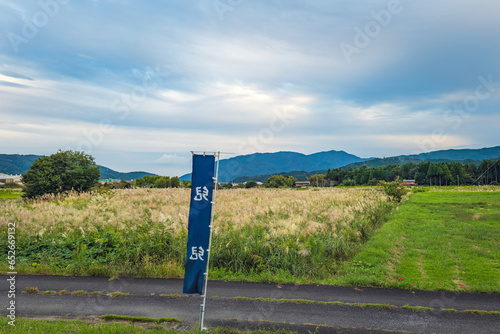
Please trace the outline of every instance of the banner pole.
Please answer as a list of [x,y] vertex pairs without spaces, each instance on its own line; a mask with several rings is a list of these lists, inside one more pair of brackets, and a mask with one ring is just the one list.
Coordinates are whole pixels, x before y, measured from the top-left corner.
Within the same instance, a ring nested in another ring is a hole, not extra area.
[[212,199],[212,208],[211,219],[209,227],[210,228],[209,247],[207,251],[208,254],[205,275],[205,281],[203,295],[203,303],[201,306],[201,314],[200,327],[200,331],[204,331],[204,319],[207,293],[208,277],[209,266],[211,250],[212,239],[213,229],[213,225],[215,209],[215,202],[218,185],[218,175],[219,171],[220,151],[218,152],[214,152],[214,156],[217,156],[216,174],[214,179],[215,183],[214,188]]

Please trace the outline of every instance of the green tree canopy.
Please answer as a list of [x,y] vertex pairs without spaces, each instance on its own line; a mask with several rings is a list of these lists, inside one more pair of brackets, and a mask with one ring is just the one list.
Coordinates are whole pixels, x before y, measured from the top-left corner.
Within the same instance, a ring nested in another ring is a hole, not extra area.
[[258,186],[257,182],[252,180],[248,181],[245,184],[245,188],[253,188]]
[[171,187],[174,188],[179,188],[181,184],[181,182],[179,178],[179,177],[176,176],[171,178]]
[[52,155],[39,158],[33,163],[28,171],[22,175],[22,182],[24,183],[23,198],[31,198],[46,194],[55,194],[67,191],[74,190],[79,192],[88,191],[98,182],[100,176],[100,172],[94,161],[93,157],[82,152],[67,150],[69,151],[60,151]]
[[263,185],[267,188],[273,188],[288,187],[292,187],[294,183],[296,180],[295,178],[291,176],[281,175],[273,175],[269,177],[269,178]]

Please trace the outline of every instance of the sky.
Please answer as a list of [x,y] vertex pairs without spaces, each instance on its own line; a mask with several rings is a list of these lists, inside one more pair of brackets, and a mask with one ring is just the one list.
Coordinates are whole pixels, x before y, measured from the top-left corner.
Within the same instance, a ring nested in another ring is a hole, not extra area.
[[172,176],[191,172],[191,151],[219,151],[233,153],[222,158],[257,152],[293,151],[307,154],[338,149],[362,157],[383,157],[455,148],[480,148],[500,145],[500,0],[389,1],[307,0],[148,0],[0,0],[0,153],[49,155],[61,149],[83,151],[95,157],[97,163],[122,172],[140,170]]

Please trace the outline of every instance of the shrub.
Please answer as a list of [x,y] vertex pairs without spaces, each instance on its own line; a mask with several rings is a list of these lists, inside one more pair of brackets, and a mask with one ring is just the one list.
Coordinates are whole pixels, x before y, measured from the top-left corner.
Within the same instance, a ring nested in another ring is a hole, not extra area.
[[379,183],[383,188],[385,192],[393,202],[400,202],[402,199],[404,195],[406,195],[408,190],[406,188],[400,180],[398,175],[395,180],[391,182],[380,181],[380,183]]

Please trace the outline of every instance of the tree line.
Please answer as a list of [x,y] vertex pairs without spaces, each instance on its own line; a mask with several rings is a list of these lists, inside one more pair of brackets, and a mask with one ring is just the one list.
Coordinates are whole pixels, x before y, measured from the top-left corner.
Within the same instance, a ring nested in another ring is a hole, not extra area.
[[390,182],[397,177],[404,180],[414,179],[420,185],[435,185],[439,186],[456,185],[488,184],[492,185],[499,184],[500,168],[499,160],[484,159],[478,166],[472,163],[463,164],[459,162],[441,162],[437,163],[431,162],[409,163],[401,165],[392,164],[376,167],[369,167],[363,166],[359,168],[346,170],[339,168],[328,170],[327,175],[315,175],[309,178],[313,185],[321,179],[328,185],[342,185],[346,186],[359,185],[375,185],[382,181]]
[[136,187],[140,187],[163,188],[178,188],[182,186],[187,186],[187,182],[181,182],[178,176],[172,177],[155,175],[155,176],[146,175],[144,177],[134,180],[133,185]]

